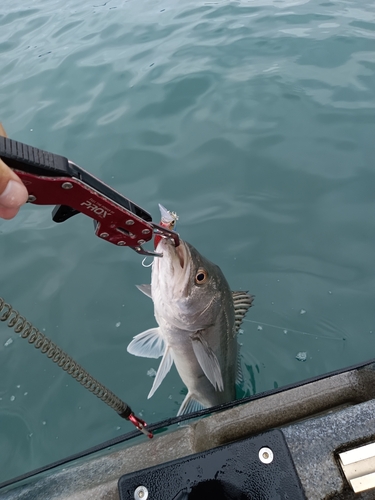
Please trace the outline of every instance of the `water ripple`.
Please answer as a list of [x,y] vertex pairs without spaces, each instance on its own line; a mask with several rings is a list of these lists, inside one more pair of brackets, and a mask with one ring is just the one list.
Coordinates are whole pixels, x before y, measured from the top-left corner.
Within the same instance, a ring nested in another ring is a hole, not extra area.
[[[262,391],[367,359],[373,340],[373,274],[374,224],[373,169],[375,125],[375,7],[369,0],[337,2],[310,0],[196,1],[112,0],[107,2],[34,0],[29,8],[19,0],[3,0],[0,16],[0,51],[2,66],[0,93],[1,119],[12,138],[67,156],[146,209],[158,220],[157,202],[180,213],[179,232],[208,258],[220,265],[233,289],[248,289],[257,296],[241,338],[254,390]],[[49,208],[27,205],[13,222],[0,222],[3,295],[23,313],[105,382],[128,398],[135,410],[142,409],[147,422],[174,416],[184,386],[175,377],[165,379],[159,393],[147,401],[149,362],[128,356],[125,347],[134,335],[155,325],[151,303],[135,292],[135,283],[148,283],[150,270],[144,268],[135,252],[111,245],[93,235],[92,221],[80,214],[57,226],[52,222]],[[66,456],[114,436],[118,418],[49,365],[18,339],[4,348],[10,332],[0,332],[1,449],[10,450],[13,441],[24,461],[0,459],[0,481]],[[26,386],[29,402],[19,397],[16,385]],[[307,352],[306,363],[298,363],[295,355]],[[137,379],[135,388],[127,382]]]

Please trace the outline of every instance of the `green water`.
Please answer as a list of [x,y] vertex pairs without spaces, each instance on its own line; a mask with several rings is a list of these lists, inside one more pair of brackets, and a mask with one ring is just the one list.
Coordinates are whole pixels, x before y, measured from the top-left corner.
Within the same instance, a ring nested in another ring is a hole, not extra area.
[[[254,393],[267,390],[375,357],[374,341],[375,151],[375,9],[372,1],[267,0],[210,2],[158,0],[124,1],[3,0],[0,9],[0,118],[11,138],[66,156],[148,210],[158,220],[158,202],[179,213],[179,234],[221,267],[233,289],[247,289],[257,297],[249,312],[240,339]],[[142,258],[130,250],[116,247],[94,236],[91,219],[79,215],[60,225],[51,222],[50,208],[28,205],[14,221],[0,221],[1,295],[150,423],[175,415],[184,397],[184,387],[174,368],[150,401],[146,399],[153,380],[146,372],[158,366],[158,360],[136,358],[125,351],[133,335],[155,325],[151,301],[134,288],[137,283],[148,283],[150,270],[141,266]],[[0,482],[132,430],[129,425],[1,323],[0,328]],[[296,359],[297,353],[306,353],[306,362]]]

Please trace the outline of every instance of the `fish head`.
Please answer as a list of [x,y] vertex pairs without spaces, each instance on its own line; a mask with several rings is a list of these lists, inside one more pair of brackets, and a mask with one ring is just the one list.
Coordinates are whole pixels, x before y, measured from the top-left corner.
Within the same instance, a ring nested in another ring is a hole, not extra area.
[[229,288],[220,268],[205,258],[191,245],[180,239],[180,244],[177,248],[172,241],[164,238],[158,243],[157,252],[163,254],[161,258],[155,259],[152,271],[151,292],[155,307],[155,315],[160,325],[160,320],[181,329],[192,331],[196,331],[213,324],[219,312],[222,301],[222,293]]

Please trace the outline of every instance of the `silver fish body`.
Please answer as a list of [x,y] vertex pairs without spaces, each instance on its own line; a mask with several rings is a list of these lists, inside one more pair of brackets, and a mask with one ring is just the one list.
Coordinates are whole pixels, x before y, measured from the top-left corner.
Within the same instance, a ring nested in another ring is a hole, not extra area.
[[151,397],[166,375],[174,362],[181,378],[188,389],[188,393],[179,410],[178,415],[234,400],[236,384],[239,374],[237,333],[241,322],[247,310],[251,305],[253,297],[244,292],[232,292],[220,268],[205,258],[189,243],[182,241],[177,248],[169,239],[162,239],[156,250],[164,255],[154,260],[150,288],[145,285],[138,287],[145,293],[151,297],[154,303],[154,314],[159,327],[149,330],[136,336],[127,348],[129,352],[138,356],[153,357],[163,356],[151,390],[148,397]]

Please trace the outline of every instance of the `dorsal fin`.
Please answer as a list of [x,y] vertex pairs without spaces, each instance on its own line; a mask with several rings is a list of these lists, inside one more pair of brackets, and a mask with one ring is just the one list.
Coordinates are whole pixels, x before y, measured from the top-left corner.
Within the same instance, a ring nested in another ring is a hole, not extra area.
[[239,330],[244,317],[249,309],[252,305],[255,296],[249,294],[247,291],[232,291],[232,295],[235,312],[235,333],[237,334]]

